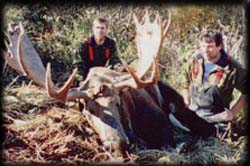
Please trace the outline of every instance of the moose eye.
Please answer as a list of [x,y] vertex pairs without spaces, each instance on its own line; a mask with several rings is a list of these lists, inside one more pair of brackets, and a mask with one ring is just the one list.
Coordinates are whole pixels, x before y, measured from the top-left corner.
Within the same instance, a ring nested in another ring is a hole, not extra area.
[[12,58],[12,54],[9,52],[7,53],[8,57]]
[[14,33],[12,29],[9,29],[7,30],[9,35],[12,36],[14,35]]
[[103,96],[108,95],[109,89],[110,88],[106,85],[101,85],[99,88],[99,97],[100,95]]

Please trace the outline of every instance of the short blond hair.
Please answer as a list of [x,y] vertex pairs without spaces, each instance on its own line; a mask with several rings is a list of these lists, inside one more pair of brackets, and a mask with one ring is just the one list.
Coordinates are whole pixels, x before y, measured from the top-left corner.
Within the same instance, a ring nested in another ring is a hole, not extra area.
[[93,22],[93,26],[95,22],[102,23],[104,23],[107,29],[108,29],[108,20],[101,16],[100,16],[96,18],[95,18]]

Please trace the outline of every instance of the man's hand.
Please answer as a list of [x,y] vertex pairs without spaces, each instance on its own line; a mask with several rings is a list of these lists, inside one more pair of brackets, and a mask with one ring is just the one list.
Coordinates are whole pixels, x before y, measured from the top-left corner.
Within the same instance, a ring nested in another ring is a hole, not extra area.
[[226,108],[224,109],[226,110],[221,113],[220,112],[220,116],[223,120],[227,121],[231,121],[234,117],[235,116],[240,113],[240,112],[243,108],[246,102],[246,95],[244,95],[242,94],[238,99],[235,104],[231,107],[231,110],[230,110]]
[[227,109],[226,107],[225,110],[223,112],[219,113],[219,116],[225,121],[231,121],[232,120],[234,116],[231,110]]

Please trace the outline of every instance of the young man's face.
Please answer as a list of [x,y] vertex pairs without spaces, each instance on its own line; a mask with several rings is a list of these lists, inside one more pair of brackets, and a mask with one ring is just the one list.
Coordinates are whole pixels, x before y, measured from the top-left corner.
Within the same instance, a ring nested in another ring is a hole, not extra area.
[[103,40],[107,34],[107,28],[105,24],[106,23],[101,23],[97,21],[96,20],[93,24],[93,31],[95,38],[99,40]]
[[216,47],[216,43],[214,41],[208,42],[204,40],[203,39],[200,43],[200,47],[201,51],[202,54],[205,59],[210,61],[214,59],[217,59],[220,54],[220,51],[222,47],[221,45],[217,46]]

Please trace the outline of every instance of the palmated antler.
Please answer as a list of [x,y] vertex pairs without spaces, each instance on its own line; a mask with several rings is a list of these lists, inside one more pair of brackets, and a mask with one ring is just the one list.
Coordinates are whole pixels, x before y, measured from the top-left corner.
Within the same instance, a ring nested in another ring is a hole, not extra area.
[[48,64],[46,71],[38,54],[33,46],[30,41],[27,34],[24,29],[23,25],[20,22],[19,25],[15,27],[9,23],[9,27],[7,33],[5,33],[7,40],[5,43],[7,51],[4,55],[4,57],[7,61],[10,66],[17,71],[27,76],[37,84],[43,88],[45,88],[50,96],[63,101],[67,100],[67,96],[69,89],[73,82],[77,69],[75,69],[63,87],[59,89],[52,83],[51,77],[50,64]]
[[7,41],[5,40],[4,42],[7,49],[7,52],[4,53],[4,58],[12,68],[18,72],[23,74],[25,75],[24,71],[22,67],[21,65],[20,67],[20,61],[17,54],[17,50],[19,35],[17,32],[19,29],[20,31],[19,27],[15,27],[15,28],[10,24],[9,23],[7,33],[5,33],[5,35],[7,39]]
[[[171,15],[169,11],[169,16],[168,21],[164,21],[163,24],[158,12],[157,14],[154,21],[151,23],[149,19],[148,11],[146,9],[145,19],[144,23],[140,24],[136,16],[134,14],[134,20],[136,27],[136,37],[137,53],[139,61],[137,66],[136,73],[134,72],[125,64],[124,65],[129,73],[131,74],[132,78],[118,83],[115,86],[123,88],[124,87],[142,88],[153,85],[154,84],[158,81],[159,76],[159,72],[157,60],[159,55],[160,50],[162,46],[163,42],[166,37],[171,21]],[[142,79],[148,72],[151,66],[153,66],[153,70],[151,73],[151,75],[147,80],[143,81]]]

